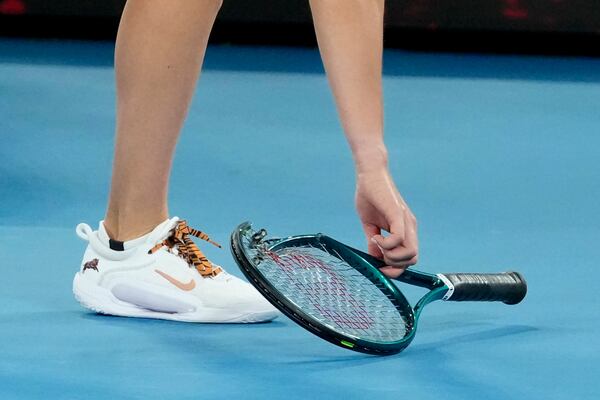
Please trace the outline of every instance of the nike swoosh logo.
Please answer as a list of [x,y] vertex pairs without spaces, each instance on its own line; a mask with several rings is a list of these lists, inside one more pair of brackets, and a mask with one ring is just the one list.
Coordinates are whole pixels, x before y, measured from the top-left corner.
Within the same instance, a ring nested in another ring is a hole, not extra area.
[[155,272],[162,276],[164,278],[172,284],[180,289],[184,291],[189,291],[193,290],[196,286],[195,280],[191,279],[189,283],[184,283],[161,271],[155,268]]

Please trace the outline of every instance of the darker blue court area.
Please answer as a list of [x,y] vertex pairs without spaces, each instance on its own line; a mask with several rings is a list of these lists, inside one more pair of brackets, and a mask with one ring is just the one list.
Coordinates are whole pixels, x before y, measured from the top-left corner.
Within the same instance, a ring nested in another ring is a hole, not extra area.
[[[426,308],[414,343],[400,355],[380,358],[342,350],[304,331],[285,318],[263,325],[201,325],[99,316],[80,308],[71,295],[71,282],[85,247],[73,231],[80,220],[96,225],[103,216],[109,186],[115,112],[111,43],[2,40],[0,44],[0,357],[0,399],[379,399],[592,400],[600,394],[600,303],[595,284],[600,256],[600,63],[599,59],[385,52],[386,137],[396,182],[419,219],[421,248],[419,268],[432,272],[521,270],[529,282],[529,295],[521,305],[436,303]],[[171,183],[170,210],[225,244],[235,225],[248,219],[278,235],[323,232],[362,249],[365,245],[353,204],[353,167],[316,49],[217,46],[209,48],[203,74],[177,152]],[[207,255],[239,276],[228,250],[208,248]],[[410,288],[407,295],[415,301],[422,292]]]

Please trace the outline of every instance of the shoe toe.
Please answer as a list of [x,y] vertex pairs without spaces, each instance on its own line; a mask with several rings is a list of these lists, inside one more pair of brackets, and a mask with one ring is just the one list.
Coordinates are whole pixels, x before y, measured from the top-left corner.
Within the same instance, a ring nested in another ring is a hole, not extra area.
[[205,281],[205,284],[197,289],[197,293],[202,299],[203,304],[213,308],[223,310],[223,315],[229,315],[228,319],[237,322],[264,322],[272,320],[282,314],[273,306],[249,283],[232,275],[229,275]]
[[276,309],[273,305],[260,294],[257,289],[250,284],[240,279],[233,277],[237,281],[235,283],[238,301],[242,304],[239,304],[247,314],[254,314],[257,316],[261,316],[265,320],[271,320],[280,315],[280,311]]

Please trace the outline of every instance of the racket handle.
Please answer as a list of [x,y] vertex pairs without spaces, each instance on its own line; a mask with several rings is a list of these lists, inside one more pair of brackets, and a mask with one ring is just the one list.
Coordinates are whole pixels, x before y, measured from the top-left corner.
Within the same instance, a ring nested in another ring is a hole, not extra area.
[[519,303],[523,300],[527,292],[527,286],[526,282],[521,274],[517,272],[508,272],[504,273],[483,274],[479,273],[450,273],[438,274],[438,277],[450,288],[444,297],[444,300],[453,301],[500,301],[510,305]]

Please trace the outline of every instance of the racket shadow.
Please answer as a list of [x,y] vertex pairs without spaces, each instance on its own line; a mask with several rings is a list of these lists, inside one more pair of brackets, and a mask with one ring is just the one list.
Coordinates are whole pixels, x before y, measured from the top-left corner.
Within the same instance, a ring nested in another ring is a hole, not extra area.
[[536,327],[525,325],[509,325],[478,332],[474,332],[450,337],[445,337],[444,339],[427,343],[421,344],[415,342],[412,347],[407,350],[407,353],[416,354],[424,353],[432,351],[436,351],[449,345],[466,344],[483,341],[494,340],[504,337],[508,337],[517,335],[521,335],[533,332],[539,331],[540,329]]
[[349,367],[386,362],[391,358],[402,357],[409,357],[427,354],[435,353],[438,360],[443,357],[442,350],[450,345],[465,344],[481,341],[495,340],[499,338],[525,334],[531,332],[540,331],[535,327],[524,325],[512,325],[483,331],[449,337],[442,340],[421,344],[416,343],[405,351],[396,356],[386,357],[379,357],[371,355],[354,353],[343,356],[320,356],[316,355],[315,358],[285,362],[283,364],[289,365],[306,366],[314,366],[317,371],[320,367],[327,366],[336,366]]
[[333,366],[339,369],[346,367],[350,367],[385,362],[388,357],[380,357],[367,354],[354,353],[344,356],[325,356],[315,355],[315,358],[303,360],[299,360],[283,362],[280,364],[291,366],[301,366],[305,367],[309,366],[313,366],[316,371],[323,369],[327,370]]

